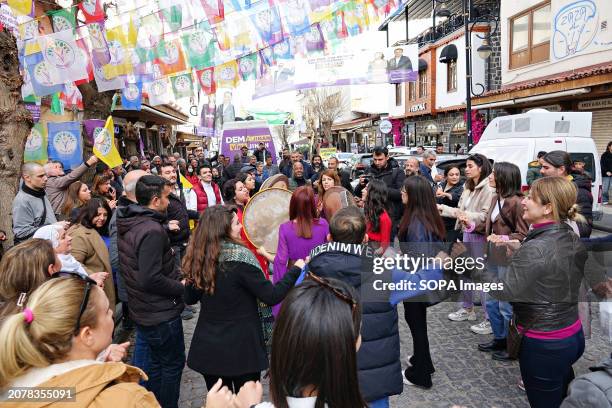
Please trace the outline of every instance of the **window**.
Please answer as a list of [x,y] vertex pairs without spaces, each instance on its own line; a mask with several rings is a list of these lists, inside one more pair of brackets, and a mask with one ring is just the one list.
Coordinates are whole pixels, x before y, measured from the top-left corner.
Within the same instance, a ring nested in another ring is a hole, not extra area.
[[569,153],[572,162],[579,161],[585,163],[583,171],[589,176],[590,176],[592,180],[595,180],[597,175],[596,172],[595,159],[592,153]]
[[516,68],[549,60],[550,34],[550,2],[530,9],[519,15],[510,19],[511,40],[510,49],[510,68]]
[[411,101],[415,101],[416,99],[416,83],[414,82],[409,82],[408,85],[409,100]]
[[397,83],[399,84],[395,84],[395,106],[401,106],[402,104],[402,99],[401,94],[402,88],[401,84]]
[[428,89],[427,72],[424,70],[420,71],[419,72],[418,82],[419,92],[419,98],[427,97],[428,93]]
[[457,90],[457,65],[456,60],[452,60],[454,61],[450,61],[447,65],[447,92],[453,92]]

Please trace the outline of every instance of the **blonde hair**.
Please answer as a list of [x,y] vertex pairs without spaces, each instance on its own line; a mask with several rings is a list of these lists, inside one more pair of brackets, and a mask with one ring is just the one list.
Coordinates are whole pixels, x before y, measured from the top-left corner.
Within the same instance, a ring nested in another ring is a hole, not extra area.
[[0,319],[6,315],[17,311],[17,301],[21,293],[29,294],[43,283],[49,278],[48,271],[49,266],[54,264],[56,260],[56,256],[50,241],[42,239],[34,238],[22,243],[8,250],[2,258],[0,262],[0,300],[5,303],[0,312]]
[[579,213],[579,207],[577,203],[577,189],[573,182],[564,177],[558,177],[545,177],[537,180],[531,185],[530,194],[533,199],[544,205],[551,204],[553,217],[556,222],[562,222],[568,220],[579,222],[586,222],[585,218]]
[[[26,322],[22,312],[7,317],[0,328],[0,389],[4,388],[32,367],[46,367],[64,358],[71,350],[77,319],[84,296],[86,282],[78,278],[59,278],[47,281],[34,291],[27,303],[26,308],[30,309],[34,317],[30,323]],[[80,327],[88,326],[94,328],[97,322],[95,307],[102,293],[92,286],[87,306],[80,320]]]

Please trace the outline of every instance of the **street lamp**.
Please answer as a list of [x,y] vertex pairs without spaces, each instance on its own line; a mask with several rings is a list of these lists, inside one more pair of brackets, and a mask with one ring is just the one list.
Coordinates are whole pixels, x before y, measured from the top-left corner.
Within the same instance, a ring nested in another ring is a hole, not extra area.
[[[486,10],[478,9],[475,17],[472,14],[472,0],[462,0],[463,6],[464,31],[466,55],[466,114],[467,144],[468,150],[472,144],[472,128],[471,101],[472,95],[478,96],[483,95],[486,89],[484,85],[480,83],[473,84],[472,80],[471,47],[471,34],[476,24],[481,23],[486,23],[494,26],[484,36],[480,36],[477,32],[475,35],[482,40],[482,44],[476,50],[480,58],[487,60],[491,56],[492,52],[492,48],[490,44],[490,36],[497,31],[499,23],[499,16],[496,10]],[[451,13],[446,4],[448,0],[434,0],[436,5],[434,14],[438,17],[449,17]],[[474,84],[479,90],[474,90]]]

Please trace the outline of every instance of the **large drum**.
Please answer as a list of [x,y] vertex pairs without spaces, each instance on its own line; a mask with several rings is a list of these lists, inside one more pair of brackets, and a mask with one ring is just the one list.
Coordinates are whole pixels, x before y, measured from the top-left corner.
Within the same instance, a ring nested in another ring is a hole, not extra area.
[[355,206],[354,197],[349,191],[344,188],[340,186],[333,186],[326,191],[323,197],[322,211],[326,219],[330,221],[335,213],[340,209],[350,206]]
[[271,188],[283,188],[283,185],[285,190],[288,190],[288,178],[283,174],[277,174],[270,177],[265,180],[260,187],[260,191],[265,190]]
[[250,242],[258,248],[262,246],[271,254],[275,254],[277,249],[278,241],[278,231],[281,224],[289,220],[289,206],[292,194],[290,191],[278,188],[269,188],[255,194],[249,201],[245,207],[243,213],[243,227],[246,235]]

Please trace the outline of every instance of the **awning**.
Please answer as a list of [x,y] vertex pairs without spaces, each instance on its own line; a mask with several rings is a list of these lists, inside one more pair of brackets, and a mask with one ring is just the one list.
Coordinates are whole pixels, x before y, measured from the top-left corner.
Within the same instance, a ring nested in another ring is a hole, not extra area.
[[419,57],[418,66],[418,70],[420,71],[424,71],[428,68],[428,64],[427,63],[424,59],[420,58]]
[[135,121],[153,122],[157,124],[172,125],[185,124],[187,123],[186,118],[181,118],[180,116],[169,113],[142,103],[141,111],[124,110],[122,106],[117,106],[113,112],[113,116],[121,117]]
[[449,44],[443,48],[440,54],[439,61],[439,62],[447,64],[451,62],[452,61],[456,61],[458,57],[458,53],[457,48],[454,44]]
[[[367,117],[365,118],[360,118],[349,121],[336,124],[332,124],[332,130],[352,130],[357,128],[361,128],[367,126],[371,126],[371,121],[376,117]],[[365,122],[370,122],[369,124]]]

